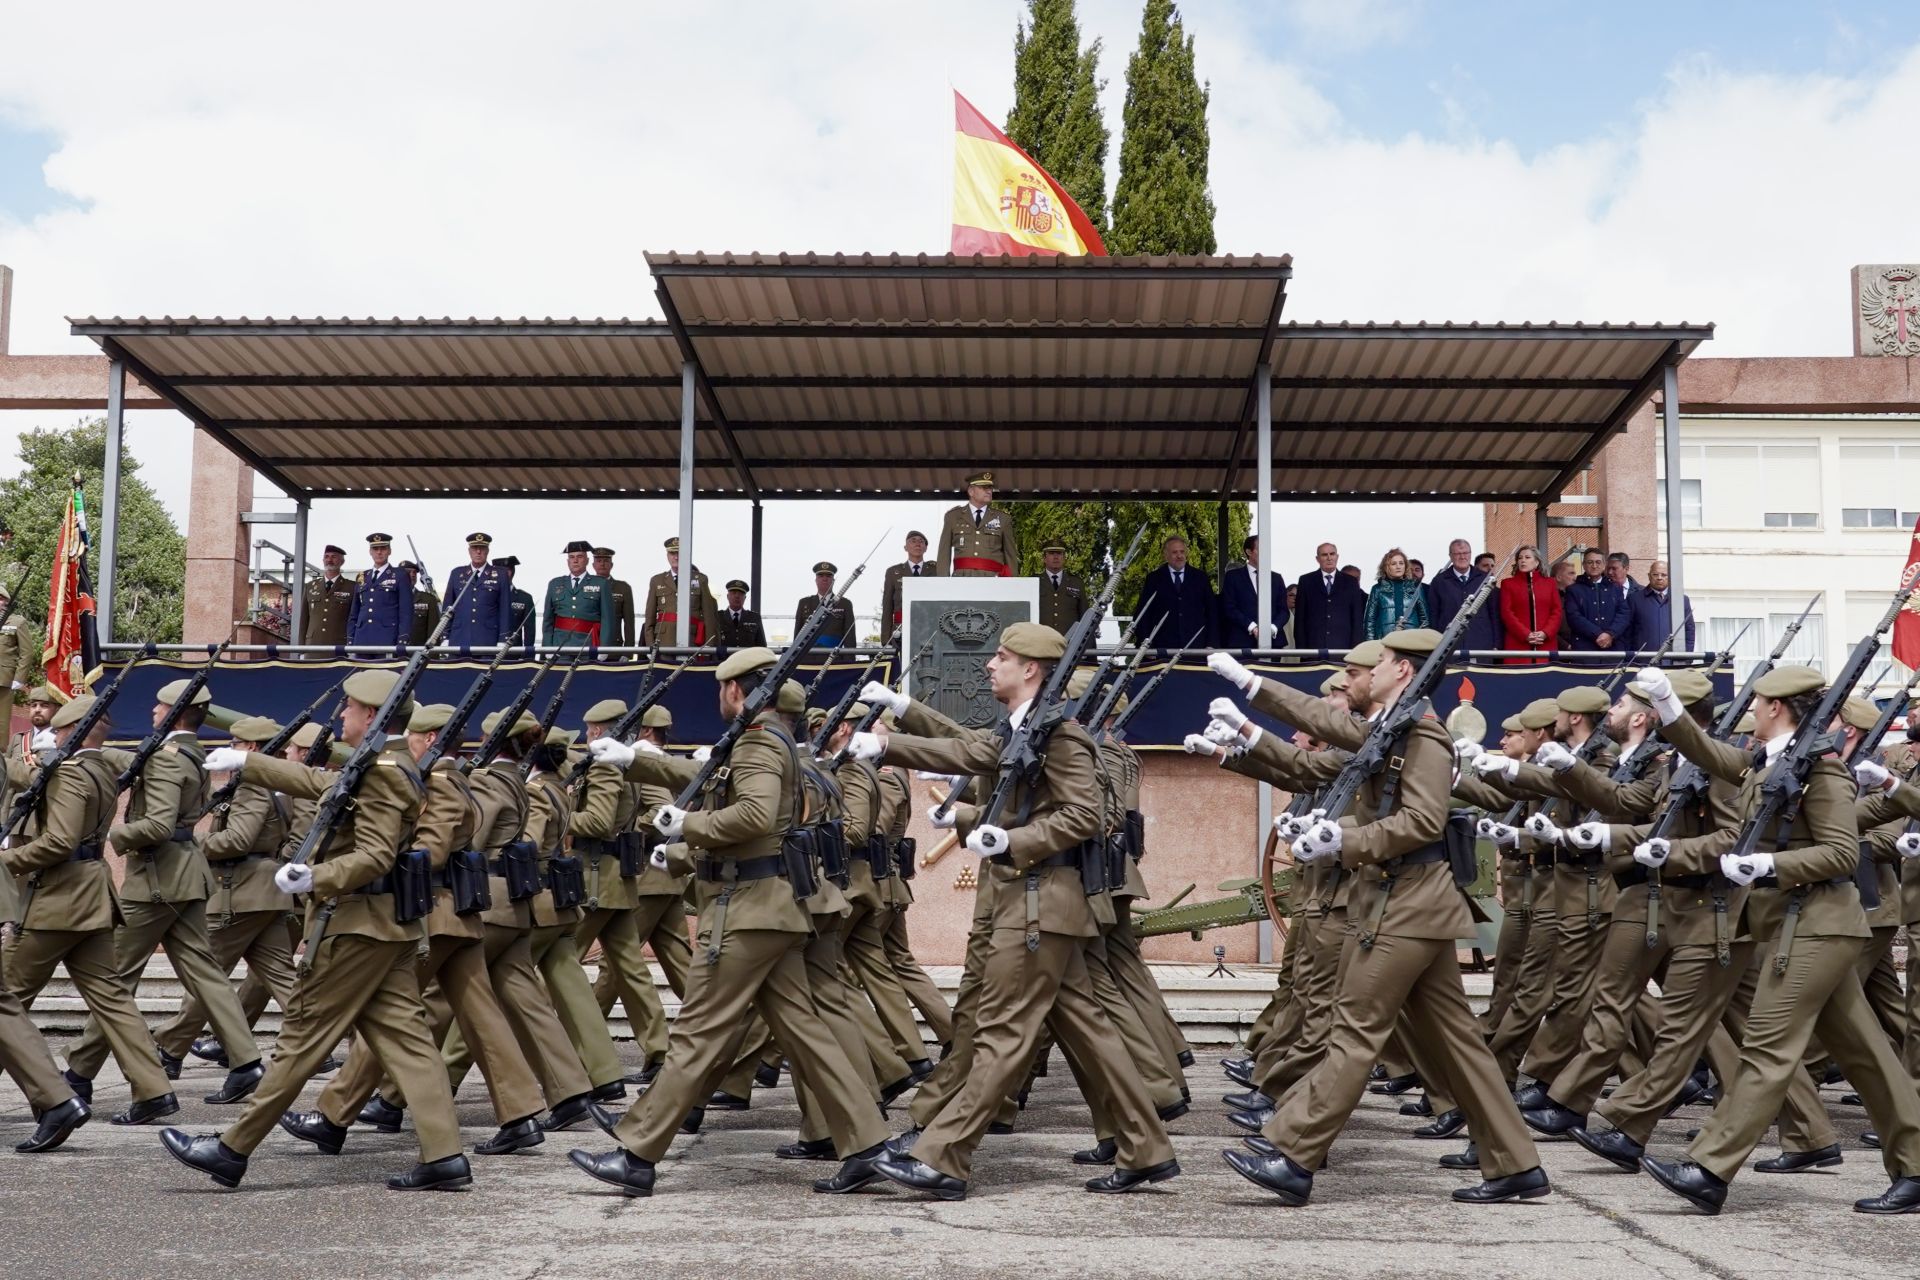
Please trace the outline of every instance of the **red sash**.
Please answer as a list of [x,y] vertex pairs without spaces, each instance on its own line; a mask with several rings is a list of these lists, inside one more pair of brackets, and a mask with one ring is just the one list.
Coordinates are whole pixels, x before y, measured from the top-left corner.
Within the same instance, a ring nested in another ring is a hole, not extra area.
[[553,619],[553,624],[556,629],[586,635],[588,646],[598,647],[601,628],[599,623],[570,617],[558,617]]
[[[702,618],[696,617],[691,619],[690,634],[691,642],[696,646],[703,645],[705,641],[705,624]],[[663,612],[656,615],[656,624],[675,623],[679,620],[677,612]]]
[[1012,577],[1010,568],[1002,562],[988,558],[971,556],[956,556],[952,562],[955,570],[981,571],[988,572],[1001,577]]

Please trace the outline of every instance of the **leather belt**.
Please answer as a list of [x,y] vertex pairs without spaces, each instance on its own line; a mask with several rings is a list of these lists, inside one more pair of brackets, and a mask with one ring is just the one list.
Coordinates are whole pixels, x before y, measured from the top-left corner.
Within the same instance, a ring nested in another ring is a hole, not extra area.
[[[1644,866],[1636,865],[1632,870],[1613,872],[1613,878],[1617,889],[1626,889],[1649,883],[1651,878],[1650,873]],[[1681,881],[1677,878],[1671,880],[1663,880],[1663,887],[1669,884],[1678,885]]]
[[[1078,867],[1081,853],[1080,847],[1072,850],[1050,856],[1030,865],[1025,870],[1032,871],[1053,867]],[[993,864],[1015,869],[1015,864],[1010,854],[992,855],[987,861]]]
[[617,849],[614,841],[601,838],[575,838],[572,847],[576,853],[598,856],[617,856]]
[[[742,882],[770,878],[783,875],[785,871],[784,858],[778,854],[763,857],[731,860],[735,882]],[[699,880],[711,883],[723,883],[725,879],[724,871],[728,864],[727,860],[711,859],[700,859],[696,865],[696,875]]]
[[102,845],[79,845],[68,857],[67,862],[81,862],[100,861],[103,855]]
[[395,892],[392,873],[386,873],[341,897],[348,897],[356,895],[372,896],[381,895],[389,895]]
[[[1832,887],[1855,886],[1856,882],[1851,876],[1833,878],[1821,881],[1802,884],[1794,887],[1803,890],[1820,887]],[[1751,887],[1756,888],[1779,889],[1783,887],[1775,874],[1754,879]]]
[[1437,842],[1419,850],[1384,861],[1381,866],[1389,874],[1396,874],[1410,867],[1445,861],[1449,856],[1443,843]]
[[191,843],[195,837],[194,827],[190,825],[175,828],[170,834],[169,843]]

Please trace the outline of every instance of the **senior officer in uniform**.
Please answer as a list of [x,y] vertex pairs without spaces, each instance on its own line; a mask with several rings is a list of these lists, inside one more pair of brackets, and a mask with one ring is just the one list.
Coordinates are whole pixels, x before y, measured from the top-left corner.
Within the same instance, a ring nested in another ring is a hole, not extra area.
[[510,573],[489,560],[492,537],[484,532],[473,532],[466,539],[470,562],[453,569],[447,577],[447,600],[454,603],[455,617],[449,625],[445,642],[452,646],[478,649],[497,645],[512,634],[513,593]]
[[[356,792],[353,804],[312,864],[286,863],[275,881],[286,892],[309,895],[309,939],[271,1067],[243,1113],[223,1134],[194,1136],[170,1127],[160,1134],[169,1154],[230,1188],[241,1183],[252,1151],[276,1127],[314,1072],[349,1028],[356,1030],[404,1093],[414,1116],[421,1162],[386,1183],[394,1190],[456,1188],[471,1183],[447,1075],[428,1028],[416,967],[421,926],[397,921],[389,876],[421,813],[424,788],[402,733],[414,710],[410,700],[396,708],[388,725],[375,726],[375,717],[400,678],[392,671],[362,671],[347,679],[339,740],[355,747],[376,727],[393,735]],[[214,752],[208,766],[295,796],[317,800],[331,789],[337,774],[258,753]]]
[[373,567],[360,574],[355,590],[346,642],[350,645],[398,646],[410,632],[413,621],[413,582],[404,571],[389,562],[392,544],[391,534],[376,532],[367,537]]
[[346,643],[353,611],[356,585],[341,572],[346,553],[342,548],[328,543],[322,554],[323,573],[306,582],[302,631],[298,642],[305,645],[342,645]]
[[[43,650],[41,639],[31,621],[16,608],[0,627],[0,675],[10,675],[12,691],[18,693],[26,690],[33,684],[40,669],[40,661]],[[4,585],[0,585],[0,612],[6,612],[11,599],[10,592]]]
[[411,622],[407,641],[409,645],[424,645],[438,626],[442,612],[441,601],[424,579],[421,567],[412,560],[401,561],[400,568],[414,582]]
[[492,564],[504,574],[510,587],[510,599],[513,616],[517,619],[512,632],[516,647],[532,650],[536,631],[536,610],[534,597],[515,582],[519,560],[517,556],[494,557]]
[[[801,597],[797,605],[794,629],[795,636],[804,628],[816,610],[829,607],[828,602],[833,595],[837,568],[832,562],[822,561],[812,567],[816,578],[816,593]],[[831,605],[831,614],[815,638],[814,647],[856,644],[855,621],[850,603],[843,598]]]
[[565,547],[568,572],[551,579],[547,588],[542,627],[542,646],[596,647],[609,640],[614,631],[613,599],[608,580],[587,572],[591,546],[586,540],[572,540]]
[[890,641],[903,622],[903,595],[901,584],[904,579],[941,576],[939,565],[925,561],[929,544],[925,534],[917,530],[909,530],[904,541],[906,560],[887,568],[884,575],[880,627],[883,641]]
[[613,636],[607,643],[630,648],[635,642],[635,606],[632,586],[625,581],[614,578],[612,572],[615,553],[611,548],[602,546],[593,548],[591,565],[594,573],[607,580],[613,593],[615,624]]
[[1065,547],[1056,543],[1043,548],[1043,571],[1038,575],[1039,591],[1039,622],[1064,634],[1070,630],[1087,608],[1087,598],[1083,582],[1079,577],[1064,570]]
[[726,583],[727,608],[718,613],[716,639],[719,648],[729,649],[767,645],[765,631],[759,613],[744,606],[749,587],[745,580],[735,579]]
[[[676,642],[678,615],[678,574],[680,566],[680,539],[676,536],[667,539],[664,544],[669,568],[650,578],[640,644],[670,646]],[[689,582],[691,618],[688,632],[690,644],[704,645],[717,629],[717,609],[707,581],[695,565]]]
[[1016,572],[1019,561],[1012,519],[1008,511],[991,505],[996,485],[991,471],[984,471],[967,480],[968,503],[950,509],[944,516],[937,553],[939,571],[943,576],[968,577],[989,576],[1010,577]]

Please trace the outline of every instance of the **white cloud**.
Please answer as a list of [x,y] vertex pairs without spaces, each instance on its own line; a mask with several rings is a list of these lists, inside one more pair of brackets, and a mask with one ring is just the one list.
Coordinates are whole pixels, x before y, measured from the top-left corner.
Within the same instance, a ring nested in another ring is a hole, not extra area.
[[[1012,33],[1022,4],[763,4],[655,9],[621,3],[556,7],[468,4],[455,24],[433,6],[97,6],[86,23],[48,6],[12,14],[0,113],[61,139],[45,179],[81,204],[22,225],[0,220],[0,259],[18,270],[14,351],[84,350],[65,331],[65,313],[654,315],[641,249],[940,251],[947,237],[949,82],[997,118],[1009,105]],[[1718,320],[1713,354],[1839,354],[1850,350],[1845,278],[1852,263],[1912,257],[1913,228],[1892,213],[1914,207],[1920,175],[1888,154],[1886,127],[1920,111],[1920,49],[1863,78],[1739,76],[1700,62],[1677,66],[1630,128],[1525,156],[1483,118],[1469,138],[1363,137],[1299,70],[1261,51],[1262,8],[1249,4],[1186,11],[1213,94],[1213,175],[1222,251],[1296,254],[1291,319]],[[377,525],[407,524],[437,564],[457,561],[461,533],[482,524],[538,566],[560,528],[590,524],[626,554],[625,572],[642,576],[674,521],[670,504],[414,503],[396,520],[391,504],[338,502],[316,510],[315,539],[346,542]],[[775,505],[768,514],[766,595],[775,609],[804,588],[812,559],[857,557],[883,527],[932,524],[943,503]],[[1106,103],[1116,165],[1126,57],[1137,39],[1137,0],[1083,3],[1083,31],[1105,38]],[[140,424],[132,445],[174,509],[185,508],[188,451],[183,427]],[[1327,529],[1360,564],[1378,554],[1379,511],[1292,508],[1282,530]],[[745,509],[714,505],[701,513],[702,565],[723,577],[746,569]],[[1431,560],[1471,508],[1395,509],[1394,531]],[[1368,9],[1367,30],[1391,29],[1389,7]],[[1308,4],[1294,18],[1325,23],[1333,6]],[[8,416],[62,423],[69,413]]]

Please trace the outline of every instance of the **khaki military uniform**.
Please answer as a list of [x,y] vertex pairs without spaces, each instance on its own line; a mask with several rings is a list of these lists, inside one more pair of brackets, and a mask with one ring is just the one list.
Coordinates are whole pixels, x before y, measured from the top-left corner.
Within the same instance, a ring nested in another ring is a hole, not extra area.
[[[1172,1015],[1157,981],[1146,966],[1132,928],[1131,904],[1150,895],[1139,865],[1140,850],[1129,849],[1125,885],[1114,890],[1116,924],[1106,931],[1107,947],[1114,978],[1159,1046],[1173,1076],[1181,1076],[1180,1057],[1191,1050]],[[1141,812],[1141,762],[1133,748],[1103,735],[1100,750],[1120,788],[1119,801],[1127,821],[1144,828]]]
[[1920,858],[1903,857],[1895,848],[1896,841],[1920,814],[1920,791],[1908,783],[1886,801],[1887,808],[1902,815],[1897,819],[1872,825],[1863,817],[1861,824],[1863,837],[1877,862],[1897,864],[1900,886],[1897,896],[1900,906],[1901,921],[1908,931],[1909,941],[1905,989],[1905,1031],[1903,1058],[1909,1074],[1920,1084],[1920,945],[1914,945],[1913,939],[1920,938]]
[[736,616],[730,609],[718,611],[717,616],[715,637],[717,645],[723,649],[766,646],[767,640],[763,624],[759,614],[751,609],[742,608]]
[[904,771],[890,768],[880,770],[882,785],[898,793],[898,802],[886,834],[894,866],[883,887],[892,909],[883,938],[884,952],[895,976],[936,1042],[947,1047],[955,1037],[953,1011],[914,955],[907,925],[907,912],[915,899],[908,878],[900,874],[900,862],[904,854],[902,847],[912,815],[911,789]]
[[614,639],[609,643],[624,647],[632,647],[635,643],[635,598],[631,584],[624,580],[609,577],[608,581],[613,597],[614,627]]
[[37,682],[41,669],[41,660],[44,649],[40,635],[33,623],[16,608],[11,616],[0,626],[0,675],[10,679],[14,692],[24,691]]
[[350,578],[343,574],[329,582],[323,575],[308,579],[304,587],[304,604],[302,632],[298,643],[309,645],[345,645],[352,612],[355,584]]
[[1088,599],[1082,580],[1076,575],[1062,571],[1056,586],[1054,575],[1044,571],[1037,576],[1039,591],[1039,622],[1065,635],[1088,607]]
[[[116,775],[95,750],[81,750],[59,764],[36,810],[15,834],[12,847],[0,850],[0,863],[15,880],[20,897],[21,933],[5,954],[7,995],[1,1006],[6,1063],[34,1105],[43,1109],[64,1102],[73,1092],[51,1069],[45,1046],[24,1013],[61,963],[105,1036],[136,1100],[157,1098],[171,1092],[131,993],[117,966],[112,931],[122,918],[109,871],[101,857],[117,798]],[[24,763],[9,759],[10,782],[22,787],[30,781]]]
[[[777,868],[783,836],[802,816],[797,759],[777,713],[766,711],[739,737],[724,768],[711,774],[669,860],[695,856],[699,933],[687,994],[672,1028],[671,1047],[655,1081],[623,1118],[614,1135],[622,1147],[641,1160],[656,1161],[664,1155],[683,1118],[706,1101],[708,1082],[728,1065],[725,1053],[751,1010],[758,1012],[778,1038],[797,1070],[804,1073],[830,1130],[850,1136],[843,1158],[881,1143],[887,1133],[869,1093],[855,1085],[855,1069],[815,1009],[807,982],[804,948],[813,923]],[[666,758],[640,754],[627,772],[630,780],[671,787],[677,775]]]
[[602,954],[593,991],[603,1019],[615,997],[624,1001],[637,1038],[641,1040],[657,1017],[659,1024],[660,1052],[665,1053],[664,1012],[656,992],[636,920],[638,876],[621,876],[617,840],[632,829],[638,802],[637,790],[614,766],[595,763],[573,788],[571,821],[572,852],[584,862],[587,901],[573,940],[583,956],[598,942]]
[[[815,646],[850,645],[857,643],[855,620],[851,604],[842,596],[834,602],[829,611],[830,615],[821,628],[813,642]],[[815,612],[823,607],[826,599],[816,594],[800,597],[796,609],[794,633],[797,637]]]
[[[125,821],[108,833],[115,850],[127,858],[120,894],[124,922],[115,934],[116,957],[123,980],[136,992],[148,961],[163,943],[177,978],[207,1012],[207,1018],[235,1068],[257,1063],[261,1056],[228,975],[212,948],[206,912],[212,876],[192,828],[206,812],[211,797],[203,750],[194,733],[182,731],[171,734],[133,783]],[[110,1049],[103,1028],[90,1022],[69,1054],[69,1068],[85,1078],[95,1077]],[[108,767],[122,771],[132,763],[133,753],[106,749],[100,759]]]
[[438,625],[442,614],[442,605],[438,596],[426,588],[416,586],[413,594],[412,613],[408,643],[412,645],[424,645],[431,637],[434,630]]
[[[677,642],[678,604],[678,585],[676,576],[670,570],[653,575],[649,582],[639,643],[646,648],[658,644],[665,648]],[[695,567],[689,584],[691,617],[688,640],[696,647],[715,637],[719,625],[717,607],[708,578]]]
[[[691,955],[685,902],[691,875],[654,867],[650,858],[631,888],[636,902],[631,913],[636,937],[651,948],[675,996],[684,999],[690,972]],[[641,991],[625,1001],[630,1022],[650,1064],[663,1060],[668,1048],[669,1024],[649,972]],[[641,832],[648,851],[658,842],[651,821],[659,806],[673,802],[673,793],[661,785],[628,783],[635,788],[636,805],[629,828]],[[615,1000],[623,996],[612,966],[603,964],[595,984],[595,995],[603,1014],[610,1013]]]
[[944,577],[939,564],[925,559],[917,567],[905,561],[889,566],[884,573],[880,619],[880,633],[883,642],[891,641],[895,632],[904,624],[902,581],[910,579]]
[[990,505],[982,510],[977,519],[969,502],[950,508],[944,516],[935,551],[941,575],[954,577],[1011,576],[1018,572],[1019,558],[1012,519],[1005,509]]
[[847,896],[850,909],[845,931],[845,954],[848,967],[872,1005],[895,1051],[911,1066],[928,1057],[907,991],[887,954],[885,939],[896,911],[890,884],[896,880],[890,832],[906,800],[903,787],[883,783],[884,775],[865,762],[850,759],[836,774],[846,792],[849,815],[847,830],[850,864]]
[[[573,937],[583,914],[579,907],[557,908],[550,887],[531,898],[533,926],[529,941],[531,958],[545,980],[555,1011],[595,1089],[618,1084],[624,1075],[606,1022],[597,1006]],[[556,776],[538,773],[528,784],[529,815],[526,834],[537,846],[542,880],[551,884],[550,861],[566,852],[572,808]]]
[[[213,826],[201,844],[215,885],[210,903],[209,940],[216,961],[229,977],[244,958],[250,977],[286,1010],[296,978],[292,942],[285,922],[295,903],[274,882],[292,819],[292,801],[258,783],[242,781],[230,800],[215,806]],[[191,991],[184,997],[178,1014],[154,1035],[159,1046],[174,1058],[183,1058],[208,1022],[207,1009]],[[242,1015],[251,1027],[259,1015],[241,999]]]

